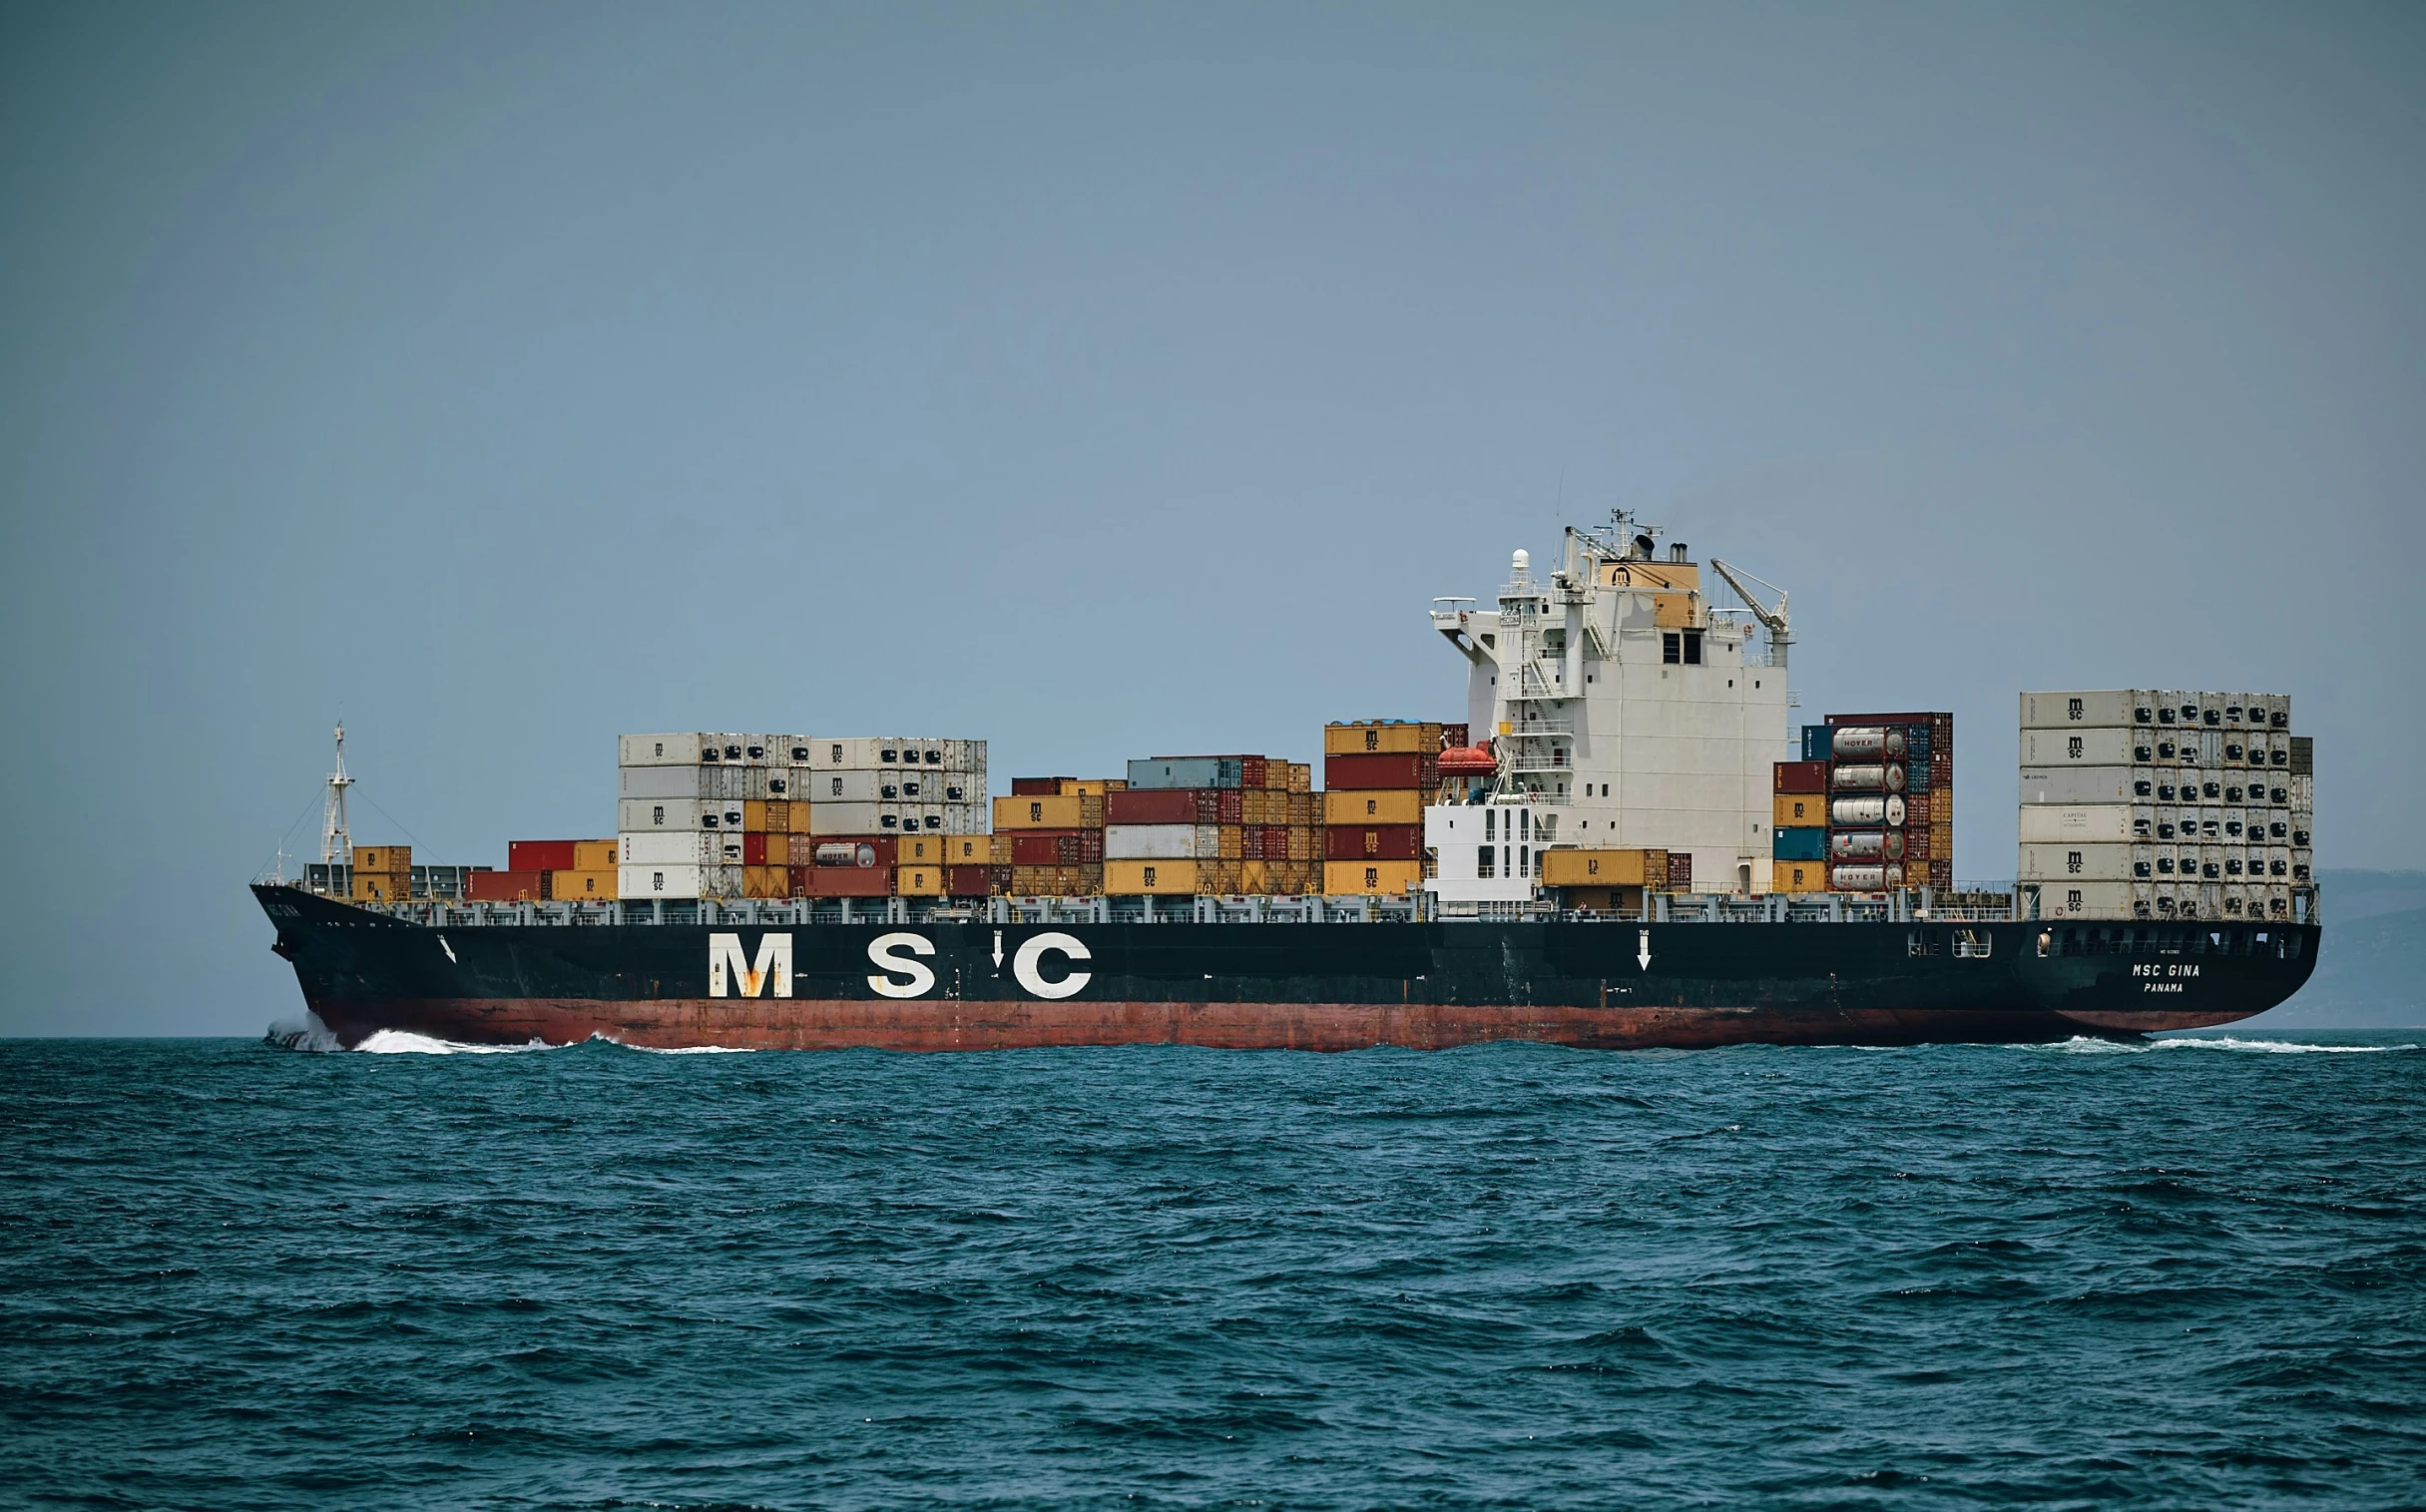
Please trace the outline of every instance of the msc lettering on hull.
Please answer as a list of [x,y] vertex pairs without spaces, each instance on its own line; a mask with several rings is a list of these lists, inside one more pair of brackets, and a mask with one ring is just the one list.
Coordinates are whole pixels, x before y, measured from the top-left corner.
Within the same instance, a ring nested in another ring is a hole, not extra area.
[[[879,970],[866,978],[870,989],[881,996],[898,999],[918,998],[933,990],[937,980],[934,970],[919,958],[935,956],[937,948],[930,940],[914,932],[898,931],[879,935],[868,943],[868,960]],[[1049,931],[1023,941],[1012,958],[1012,973],[1022,988],[1036,996],[1049,999],[1070,998],[1085,988],[1093,974],[1082,970],[1064,970],[1057,978],[1047,978],[1043,965],[1048,956],[1057,955],[1069,963],[1091,960],[1091,950],[1073,935]],[[998,931],[994,965],[1001,966],[1000,936]]]
[[767,933],[760,936],[754,961],[744,953],[738,933],[711,933],[709,940],[709,975],[710,997],[728,997],[730,985],[737,979],[740,995],[753,998],[763,995],[771,982],[771,995],[779,999],[792,997],[792,936],[787,933]]

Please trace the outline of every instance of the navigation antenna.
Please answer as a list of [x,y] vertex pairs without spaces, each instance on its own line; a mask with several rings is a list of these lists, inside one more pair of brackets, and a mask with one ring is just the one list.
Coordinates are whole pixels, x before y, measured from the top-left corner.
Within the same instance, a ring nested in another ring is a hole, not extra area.
[[343,757],[344,730],[340,719],[334,730],[336,761],[334,770],[327,778],[321,861],[325,865],[349,864],[351,847],[347,815],[346,790],[354,781],[346,772]]
[[1728,563],[1712,558],[1711,566],[1742,600],[1752,614],[1766,630],[1770,645],[1770,665],[1782,669],[1788,666],[1788,649],[1792,641],[1788,617],[1788,596],[1786,591],[1748,572],[1741,575],[1777,594],[1777,603],[1774,611],[1764,608]]

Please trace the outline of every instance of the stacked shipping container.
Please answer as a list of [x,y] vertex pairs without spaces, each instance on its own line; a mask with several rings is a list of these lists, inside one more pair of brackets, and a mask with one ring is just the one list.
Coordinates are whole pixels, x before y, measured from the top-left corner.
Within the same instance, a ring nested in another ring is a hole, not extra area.
[[1802,727],[1800,760],[1774,763],[1772,823],[1772,889],[1779,892],[1876,891],[1907,887],[1952,888],[1952,716],[1946,713],[1830,715],[1824,724]]
[[1393,720],[1333,723],[1324,728],[1322,891],[1331,895],[1402,895],[1421,886],[1425,874],[1423,810],[1440,788],[1439,755],[1445,746],[1464,748],[1468,733],[1465,727]]
[[412,896],[411,877],[411,846],[356,846],[351,847],[349,896],[353,901],[380,902],[408,901]]
[[2154,690],[2025,693],[2021,698],[2020,885],[2046,918],[2181,919],[2291,918],[2294,892],[2312,883],[2312,746],[2291,733],[2288,697]]
[[806,738],[790,746],[792,789],[791,833],[786,849],[786,889],[791,895],[822,897],[909,897],[984,896],[989,882],[986,813],[988,775],[985,741],[940,738]]
[[[825,739],[775,735],[678,733],[622,737],[619,743],[618,890],[626,897],[884,896],[898,885],[897,848],[902,838],[984,833],[984,742],[869,738]],[[934,896],[944,890],[930,860],[908,883]]]
[[1107,803],[1128,785],[1124,779],[1056,777],[1014,778],[1010,796],[994,800],[994,832],[991,839],[989,885],[992,892],[1017,896],[1095,896],[1105,892]]
[[1311,766],[1274,757],[1244,755],[1210,756],[1159,756],[1129,761],[1127,789],[1107,797],[1105,889],[1113,895],[1297,894],[1315,890],[1317,868]]

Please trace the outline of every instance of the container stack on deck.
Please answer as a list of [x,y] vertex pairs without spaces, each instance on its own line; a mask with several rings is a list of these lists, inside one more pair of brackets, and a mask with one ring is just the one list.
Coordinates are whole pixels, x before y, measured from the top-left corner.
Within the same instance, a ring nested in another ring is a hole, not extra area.
[[1274,757],[1242,755],[1151,757],[1130,760],[1126,790],[1108,794],[1104,889],[1118,896],[1302,892],[1312,889],[1311,767]]
[[1439,755],[1445,746],[1464,748],[1468,733],[1463,726],[1390,720],[1334,723],[1324,727],[1322,891],[1333,896],[1398,896],[1421,886],[1424,875],[1423,810],[1440,787]]
[[984,895],[967,891],[989,859],[986,844],[987,745],[979,739],[896,738],[805,738],[789,743],[793,794],[785,890],[793,896],[840,897]]
[[[1874,892],[1884,888],[1929,886],[1943,893],[1953,888],[1953,716],[1948,712],[1828,715],[1824,729],[1829,762],[1828,886],[1834,891]],[[1805,729],[1806,752],[1813,736]]]
[[993,800],[994,830],[990,844],[991,891],[1012,896],[1100,896],[1105,890],[1107,801],[1128,785],[1122,778],[1027,777],[1013,779],[1011,796]]
[[358,845],[351,848],[349,890],[353,901],[385,902],[408,901],[411,897],[411,846],[362,846]]
[[[1824,756],[1774,763],[1772,823],[1772,890],[1783,894],[1827,891],[1828,760]],[[1825,751],[1826,726],[1804,728],[1803,749],[1807,757],[1814,749]]]
[[2045,918],[2137,919],[2291,919],[2297,893],[2312,884],[2312,745],[2291,733],[2288,697],[2150,690],[2023,693],[2021,701],[2020,886]]

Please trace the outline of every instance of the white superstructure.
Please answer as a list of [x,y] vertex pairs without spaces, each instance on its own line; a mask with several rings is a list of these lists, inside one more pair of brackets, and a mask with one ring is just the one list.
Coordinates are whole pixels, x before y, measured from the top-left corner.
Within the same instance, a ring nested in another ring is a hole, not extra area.
[[[1470,661],[1468,714],[1475,741],[1495,742],[1497,773],[1464,797],[1528,810],[1518,826],[1535,876],[1540,850],[1549,846],[1652,847],[1692,854],[1694,887],[1702,891],[1767,891],[1774,762],[1787,755],[1788,696],[1783,612],[1712,608],[1685,543],[1660,549],[1661,530],[1620,511],[1603,531],[1567,530],[1563,562],[1544,581],[1533,577],[1527,552],[1518,551],[1495,610],[1468,608],[1469,600],[1436,600],[1432,625]],[[1426,842],[1438,861],[1429,887],[1445,902],[1506,900],[1513,890],[1505,865],[1481,876],[1471,803],[1428,808]]]

